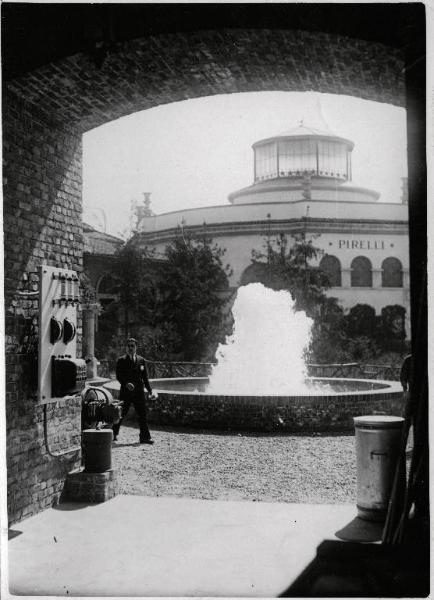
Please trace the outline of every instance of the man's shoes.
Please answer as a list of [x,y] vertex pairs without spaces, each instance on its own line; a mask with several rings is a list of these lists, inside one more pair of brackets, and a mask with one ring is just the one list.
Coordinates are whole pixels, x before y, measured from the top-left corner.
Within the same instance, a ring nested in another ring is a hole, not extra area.
[[150,445],[154,444],[154,440],[150,438],[148,439],[140,439],[140,444],[146,444]]

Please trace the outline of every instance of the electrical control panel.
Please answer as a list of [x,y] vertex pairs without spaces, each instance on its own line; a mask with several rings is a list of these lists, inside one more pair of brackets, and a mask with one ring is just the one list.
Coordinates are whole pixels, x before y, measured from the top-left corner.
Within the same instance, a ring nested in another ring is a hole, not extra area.
[[42,265],[39,269],[40,292],[39,301],[39,338],[38,383],[38,401],[43,404],[55,401],[77,393],[85,387],[86,375],[87,370],[85,360],[77,358],[77,314],[79,303],[79,279],[77,273],[72,270]]

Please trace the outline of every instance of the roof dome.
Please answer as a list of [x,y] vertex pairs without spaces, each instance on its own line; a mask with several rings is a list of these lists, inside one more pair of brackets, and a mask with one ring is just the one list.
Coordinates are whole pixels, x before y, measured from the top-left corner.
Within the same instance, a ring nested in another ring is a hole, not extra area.
[[254,158],[254,182],[256,183],[266,180],[293,177],[299,177],[305,174],[318,177],[323,177],[343,182],[351,180],[351,152],[354,146],[353,141],[340,137],[329,131],[325,131],[304,125],[302,121],[298,126],[282,133],[259,141],[253,144]]
[[252,147],[254,148],[265,143],[268,143],[273,140],[289,138],[326,138],[341,142],[347,145],[350,151],[354,148],[354,143],[350,140],[343,138],[328,130],[322,130],[305,125],[301,120],[300,124],[288,130],[267,138],[255,142]]
[[379,199],[379,194],[375,191],[350,185],[352,178],[351,155],[354,145],[352,141],[336,135],[332,132],[308,126],[301,121],[297,126],[274,136],[255,142],[252,147],[254,154],[254,180],[252,185],[229,194],[228,199],[233,204],[263,203],[280,201],[293,202],[309,199],[310,201],[339,200],[358,202],[373,202]]

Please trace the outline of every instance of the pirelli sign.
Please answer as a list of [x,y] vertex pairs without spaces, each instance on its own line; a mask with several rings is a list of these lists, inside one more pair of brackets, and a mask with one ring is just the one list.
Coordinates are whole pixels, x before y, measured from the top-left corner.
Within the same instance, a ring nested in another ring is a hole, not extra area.
[[339,249],[343,249],[372,250],[385,250],[385,244],[384,240],[364,240],[350,239],[352,240],[344,239],[340,239],[338,242]]

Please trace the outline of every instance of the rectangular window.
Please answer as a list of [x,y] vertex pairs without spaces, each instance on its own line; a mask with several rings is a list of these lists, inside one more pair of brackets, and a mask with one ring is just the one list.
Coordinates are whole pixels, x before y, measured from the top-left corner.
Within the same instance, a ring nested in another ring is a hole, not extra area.
[[265,144],[255,149],[255,167],[256,179],[268,178],[277,176],[277,162],[276,143],[268,143],[270,144]]

